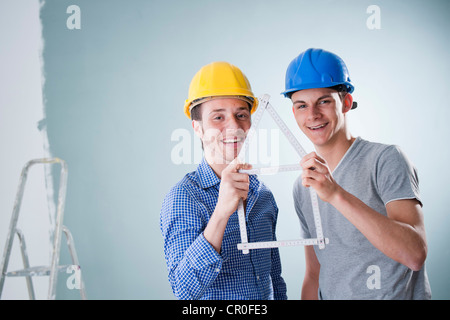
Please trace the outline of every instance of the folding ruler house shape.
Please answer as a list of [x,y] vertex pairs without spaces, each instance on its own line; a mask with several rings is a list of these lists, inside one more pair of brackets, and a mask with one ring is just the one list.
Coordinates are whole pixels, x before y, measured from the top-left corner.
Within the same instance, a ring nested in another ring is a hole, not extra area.
[[[238,207],[238,212],[241,241],[237,249],[242,250],[243,254],[248,254],[250,249],[272,248],[285,246],[314,245],[318,245],[322,250],[328,242],[328,238],[324,238],[322,228],[317,195],[313,188],[309,188],[315,224],[316,234],[316,238],[262,242],[248,242],[244,206],[241,198]],[[259,100],[259,106],[252,118],[252,125],[242,148],[238,156],[239,161],[244,162],[246,151],[251,140],[254,135],[265,110],[267,110],[277,125],[300,156],[302,159],[306,154],[303,148],[274,109],[269,102],[270,95],[263,95]],[[275,167],[269,167],[246,170],[239,171],[250,174],[263,174],[280,172],[284,171],[301,170],[300,164],[295,165],[287,165]]]

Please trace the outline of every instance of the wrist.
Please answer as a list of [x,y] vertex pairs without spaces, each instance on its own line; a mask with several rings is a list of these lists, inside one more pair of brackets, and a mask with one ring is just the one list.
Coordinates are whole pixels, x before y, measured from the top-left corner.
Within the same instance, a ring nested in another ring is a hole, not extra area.
[[203,235],[208,242],[213,246],[216,251],[220,254],[221,250],[221,246],[226,227],[229,219],[222,214],[221,215],[220,211],[215,210],[211,216],[209,221],[203,233]]
[[228,221],[229,217],[232,215],[235,210],[236,209],[233,210],[229,203],[225,203],[219,199],[213,212],[212,216],[215,216],[215,218]]
[[215,223],[221,224],[224,223],[226,224],[227,223],[230,216],[230,214],[225,210],[219,206],[216,206],[216,207],[211,216],[210,221],[214,219]]
[[338,207],[341,202],[345,199],[345,195],[347,192],[339,186],[338,186],[337,190],[333,193],[332,197],[330,198],[328,202],[335,207]]

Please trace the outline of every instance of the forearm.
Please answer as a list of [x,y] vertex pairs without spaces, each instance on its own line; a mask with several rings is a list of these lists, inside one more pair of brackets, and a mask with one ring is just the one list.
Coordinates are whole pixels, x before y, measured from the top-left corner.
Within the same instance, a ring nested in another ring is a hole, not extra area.
[[334,197],[329,202],[366,237],[373,245],[387,256],[396,261],[405,265],[414,270],[420,269],[426,256],[426,245],[421,230],[418,230],[411,225],[403,222],[392,219],[375,211],[353,195],[340,188]]
[[305,276],[302,286],[301,297],[302,300],[318,300],[318,280],[310,277]]
[[221,172],[221,179],[218,198],[215,209],[211,216],[207,225],[204,231],[204,236],[219,254],[220,253],[223,237],[229,218],[237,209],[239,201],[243,200],[245,209],[245,201],[247,197],[249,189],[249,176],[244,173],[238,173],[238,169],[244,169],[252,167],[247,164],[239,164],[236,159]]
[[302,286],[301,299],[304,300],[318,300],[319,283],[320,269],[320,264],[318,260],[313,247],[311,246],[305,246],[305,263],[306,267],[305,274]]
[[224,233],[228,222],[228,216],[223,215],[220,210],[221,209],[216,209],[213,213],[203,233],[205,238],[214,248],[220,254]]

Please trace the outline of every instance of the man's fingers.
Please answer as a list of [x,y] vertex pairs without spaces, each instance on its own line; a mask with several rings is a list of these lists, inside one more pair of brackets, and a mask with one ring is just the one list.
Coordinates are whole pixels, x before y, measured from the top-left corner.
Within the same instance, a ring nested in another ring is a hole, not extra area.
[[237,157],[223,170],[226,171],[233,172],[237,172],[242,169],[243,169],[247,170],[252,168],[252,165],[247,163],[240,163]]
[[314,179],[313,180],[321,181],[324,176],[324,175],[316,170],[308,169],[306,169],[302,171],[302,177]]
[[248,170],[252,168],[252,165],[247,163],[238,163],[236,167],[237,171],[242,170],[240,169]]
[[311,178],[303,177],[302,178],[302,185],[305,187],[310,187],[311,185],[310,183],[312,179]]
[[249,182],[249,175],[245,173],[240,173],[236,172],[235,174],[234,172],[229,174],[228,173],[229,178],[233,181],[244,182]]
[[233,185],[235,188],[241,191],[243,191],[248,192],[249,188],[249,183],[243,182],[235,182]]
[[317,157],[317,154],[314,152],[312,152],[307,154],[301,159],[301,163],[305,162],[311,159],[312,158]]
[[328,171],[328,169],[325,164],[316,158],[310,158],[310,159],[306,161],[301,163],[303,170],[310,169],[310,170],[314,170],[321,173],[327,173]]
[[301,163],[302,163],[314,158],[318,160],[318,161],[322,163],[326,163],[326,161],[320,156],[315,152],[312,152],[306,155],[301,159]]

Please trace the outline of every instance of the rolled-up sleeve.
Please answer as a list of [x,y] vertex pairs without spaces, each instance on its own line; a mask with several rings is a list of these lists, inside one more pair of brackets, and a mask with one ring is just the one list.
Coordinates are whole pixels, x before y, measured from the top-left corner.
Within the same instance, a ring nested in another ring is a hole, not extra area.
[[164,241],[164,250],[167,267],[169,275],[169,281],[172,287],[173,292],[178,299],[199,299],[205,291],[216,278],[221,269],[223,260],[220,255],[203,236],[203,231],[207,223],[206,218],[202,216],[203,212],[200,204],[181,186],[175,186],[164,199],[160,215],[160,226]]

